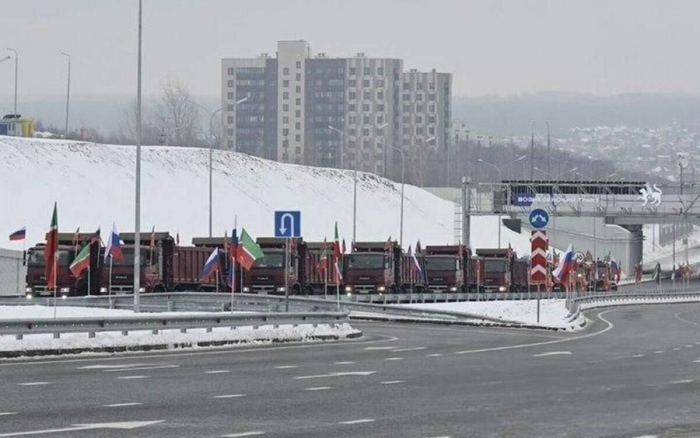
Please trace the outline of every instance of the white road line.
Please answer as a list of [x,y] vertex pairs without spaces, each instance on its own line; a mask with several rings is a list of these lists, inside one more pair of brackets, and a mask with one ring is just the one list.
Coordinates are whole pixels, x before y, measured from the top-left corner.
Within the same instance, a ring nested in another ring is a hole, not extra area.
[[672,381],[669,383],[674,384],[679,384],[692,383],[695,381],[692,379],[685,379],[687,380],[682,380]]
[[179,365],[161,365],[159,366],[151,366],[135,368],[127,368],[109,369],[105,369],[104,372],[127,372],[147,370],[165,369],[174,368],[179,368]]
[[332,389],[332,387],[328,386],[323,386],[321,387],[311,387],[303,389],[306,391],[318,391]]
[[417,351],[424,350],[427,348],[425,347],[413,347],[411,348],[402,348],[391,350],[391,352],[404,352]]
[[121,407],[138,406],[142,405],[142,403],[138,403],[134,402],[135,403],[125,403],[111,404],[103,405],[103,407],[113,408],[117,407]]
[[205,371],[204,374],[215,374],[230,373],[230,370],[211,370],[209,371]]
[[26,382],[24,383],[18,383],[19,386],[36,386],[49,385],[52,383],[48,382]]
[[632,358],[640,358],[645,357],[645,354],[639,354],[630,356]]
[[390,385],[404,383],[406,382],[402,380],[394,380],[392,381],[386,381],[380,382],[380,384],[385,385]]
[[347,361],[341,361],[339,362],[335,362],[336,365],[349,365],[354,364],[357,362]]
[[154,366],[151,364],[135,363],[137,364],[126,364],[104,365],[95,365],[79,367],[76,369],[87,369],[85,370],[96,369],[100,370],[107,369],[118,369],[138,367],[149,366]]
[[444,355],[440,353],[434,353],[432,354],[427,354],[426,357],[441,357]]
[[299,367],[296,365],[284,365],[282,366],[275,366],[276,369],[294,369]]
[[676,347],[671,350],[675,351],[679,351],[681,349],[678,347]]
[[14,412],[0,412],[0,416],[8,416],[15,415],[18,413]]
[[246,396],[246,394],[230,394],[228,395],[223,395],[215,396],[212,398],[219,399],[238,398],[241,398]]
[[695,346],[691,344],[690,344],[689,345],[685,345],[686,348],[691,348]]
[[654,354],[662,354],[666,352],[662,350],[657,350],[659,351],[655,351]]
[[338,372],[320,375],[297,376],[293,378],[299,380],[308,379],[312,379],[334,377],[357,376],[368,376],[376,373],[376,371],[359,371],[355,372]]
[[452,438],[449,436],[438,436],[436,437],[428,437],[431,438]]
[[221,437],[230,438],[242,437],[255,436],[264,435],[265,433],[266,432],[258,431],[250,431],[252,432],[247,432],[239,433],[224,435]]
[[386,358],[383,360],[388,361],[399,361],[404,359],[401,357],[389,357],[391,358]]
[[127,380],[136,379],[144,379],[149,377],[150,376],[140,375],[134,375],[130,376],[121,376],[117,378],[120,379]]
[[369,347],[365,347],[365,350],[375,351],[386,350],[390,350],[398,348],[402,348],[401,347],[395,346],[382,346],[376,347],[373,346]]
[[347,425],[351,425],[365,423],[370,423],[375,421],[375,419],[357,419],[359,420],[342,421],[337,424]]
[[553,351],[551,352],[546,352],[532,355],[532,357],[544,357],[562,355],[569,355],[573,354],[569,351]]

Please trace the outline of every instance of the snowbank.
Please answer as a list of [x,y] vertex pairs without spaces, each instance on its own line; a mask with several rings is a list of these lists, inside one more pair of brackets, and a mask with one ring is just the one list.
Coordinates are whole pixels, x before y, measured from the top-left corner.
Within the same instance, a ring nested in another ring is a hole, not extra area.
[[[519,322],[530,325],[537,325],[537,300],[519,300],[517,301],[492,301],[448,303],[429,303],[404,305],[413,308],[431,310],[441,310],[466,313]],[[573,324],[569,320],[570,313],[565,306],[565,299],[542,299],[540,303],[540,326],[570,329]]]
[[[206,333],[205,329],[193,329],[184,334],[177,330],[163,330],[154,335],[149,331],[132,331],[125,337],[119,332],[97,332],[95,338],[88,338],[87,332],[62,334],[60,339],[54,339],[52,334],[25,335],[23,340],[16,340],[14,336],[0,336],[0,356],[10,352],[22,354],[50,353],[57,354],[68,352],[75,353],[87,351],[117,351],[121,349],[146,349],[150,347],[164,349],[235,344],[255,345],[276,342],[301,342],[316,341],[320,339],[344,339],[360,334],[347,323],[335,326],[319,325],[315,327],[304,324],[297,327],[281,325],[277,328],[270,325],[261,326],[257,329],[250,327],[241,327],[234,330],[227,328],[214,328],[211,333]],[[40,306],[0,306],[0,319],[20,319],[53,318],[53,308]],[[70,307],[56,308],[58,318],[76,317],[125,316],[134,314],[127,310]],[[158,313],[159,316],[178,313]]]

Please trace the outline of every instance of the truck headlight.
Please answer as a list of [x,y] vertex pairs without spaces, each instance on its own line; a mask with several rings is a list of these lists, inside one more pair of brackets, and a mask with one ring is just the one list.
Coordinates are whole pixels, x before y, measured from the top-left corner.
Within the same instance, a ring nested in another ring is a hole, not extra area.
[[243,287],[243,292],[250,292],[250,287]]
[[63,293],[69,293],[70,289],[67,287],[62,287],[61,289],[60,287],[60,291],[63,295]]
[[386,289],[386,287],[384,286],[380,286],[376,289],[380,292],[384,292]]
[[346,286],[345,289],[346,292],[352,292],[352,287],[350,286]]
[[108,291],[106,287],[100,287],[100,293],[107,293]]
[[142,287],[140,287],[139,290],[140,293],[145,293],[146,291],[146,289]]
[[34,296],[30,293],[29,292],[26,296],[26,299],[32,299],[33,297]]
[[285,287],[278,287],[277,290],[279,292],[285,292]]
[[451,289],[448,289],[452,292],[456,292],[458,290],[457,287],[453,287],[455,286],[449,288]]
[[64,300],[68,298],[67,295],[63,295],[60,297]]
[[349,297],[353,295],[352,294],[351,292],[347,292],[347,294],[345,294]]
[[32,293],[32,288],[30,287],[26,287],[25,289],[25,293],[30,294]]
[[499,292],[506,292],[506,290],[507,290],[505,286],[499,286]]

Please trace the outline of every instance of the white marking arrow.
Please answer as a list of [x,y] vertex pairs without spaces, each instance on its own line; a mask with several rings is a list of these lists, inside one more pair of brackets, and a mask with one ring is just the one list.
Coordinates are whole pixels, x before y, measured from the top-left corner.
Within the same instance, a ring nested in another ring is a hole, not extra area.
[[159,423],[163,422],[165,420],[160,420],[156,421],[142,421],[122,422],[104,423],[82,424],[76,424],[68,428],[42,430],[34,431],[16,432],[1,434],[0,437],[9,437],[35,435],[56,433],[60,433],[80,431],[100,429],[130,430]]
[[333,377],[356,376],[368,376],[376,373],[376,371],[366,371],[364,372],[338,372],[320,375],[300,376],[295,377],[295,379],[312,379],[321,378]]

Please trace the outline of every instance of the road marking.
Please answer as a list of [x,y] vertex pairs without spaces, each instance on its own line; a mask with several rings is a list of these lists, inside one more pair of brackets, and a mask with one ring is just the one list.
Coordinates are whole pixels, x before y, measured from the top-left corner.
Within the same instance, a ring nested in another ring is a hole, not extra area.
[[113,408],[114,407],[121,407],[138,406],[143,404],[141,403],[120,403],[116,404],[111,404],[103,405],[103,407]]
[[149,377],[150,376],[140,375],[134,375],[130,376],[121,376],[117,378],[120,379],[127,380],[136,379],[144,379]]
[[157,421],[141,421],[123,422],[105,423],[83,424],[75,424],[70,427],[58,429],[38,430],[33,431],[15,432],[0,434],[0,437],[10,437],[34,435],[38,435],[79,431],[102,429],[130,430],[163,422],[165,420],[159,420]]
[[592,333],[585,335],[561,339],[531,343],[513,345],[498,347],[486,348],[458,351],[453,354],[461,355],[464,354],[473,354],[487,352],[503,351],[517,349],[555,344],[585,339],[601,335],[614,328],[614,324],[603,317],[604,314],[617,311],[623,310],[623,308],[617,308],[604,311],[598,314],[597,317],[607,324],[606,328],[597,332]]
[[228,395],[223,395],[215,396],[212,398],[219,399],[238,398],[244,397],[247,395],[245,394],[230,394]]
[[275,366],[276,369],[294,369],[299,367],[296,365],[284,365],[282,366]]
[[127,368],[109,369],[105,369],[104,372],[127,372],[147,370],[165,369],[174,368],[179,368],[179,365],[161,365],[159,366],[151,366],[135,368]]
[[548,352],[537,354],[532,355],[532,357],[544,357],[560,355],[569,355],[573,354],[569,351],[551,351],[553,352]]
[[401,357],[389,357],[391,358],[386,358],[383,360],[388,361],[399,361],[404,359]]
[[392,346],[381,346],[377,347],[366,347],[365,350],[375,351],[386,350],[392,350],[397,348],[401,348],[402,347]]
[[242,437],[255,436],[264,435],[265,433],[266,432],[258,431],[250,431],[252,432],[247,432],[239,433],[224,435],[221,437],[230,438]]
[[689,345],[685,345],[686,348],[691,348],[695,346],[691,344],[690,344]]
[[14,412],[0,412],[0,416],[8,416],[15,415],[18,413]]
[[666,352],[662,350],[657,350],[659,351],[655,351],[654,354],[662,354]]
[[633,355],[629,357],[631,358],[640,358],[645,357],[645,354],[636,354],[638,355]]
[[402,348],[391,350],[391,352],[404,352],[417,351],[424,350],[427,348],[425,347],[413,347],[411,348]]
[[452,438],[449,436],[438,436],[436,437],[428,437],[431,438]]
[[671,381],[670,384],[679,384],[692,383],[695,381],[692,379],[685,379],[687,380],[683,380]]
[[678,347],[676,347],[671,350],[675,351],[679,351],[681,349]]
[[88,370],[93,369],[118,369],[138,367],[147,366],[152,366],[152,364],[142,364],[136,363],[138,364],[129,364],[107,365],[95,365],[79,367],[76,369],[84,369]]
[[357,419],[359,420],[342,421],[337,424],[347,425],[351,425],[365,423],[370,423],[375,421],[375,419]]
[[355,364],[355,362],[349,361],[341,361],[339,362],[335,362],[336,365],[348,365]]
[[394,380],[392,381],[386,381],[380,382],[380,384],[385,385],[390,385],[404,383],[406,382],[402,380]]
[[432,354],[427,354],[426,357],[441,357],[444,355],[440,353],[434,353]]
[[26,382],[24,383],[18,383],[19,386],[39,386],[52,384],[49,382]]
[[324,386],[320,387],[315,387],[305,388],[305,391],[318,391],[332,389],[332,387],[327,386]]
[[209,371],[205,371],[204,374],[215,374],[230,373],[230,370],[213,370]]
[[338,372],[326,374],[319,375],[299,376],[293,378],[295,379],[312,379],[334,377],[357,376],[368,376],[376,373],[376,371],[360,371],[358,372]]

